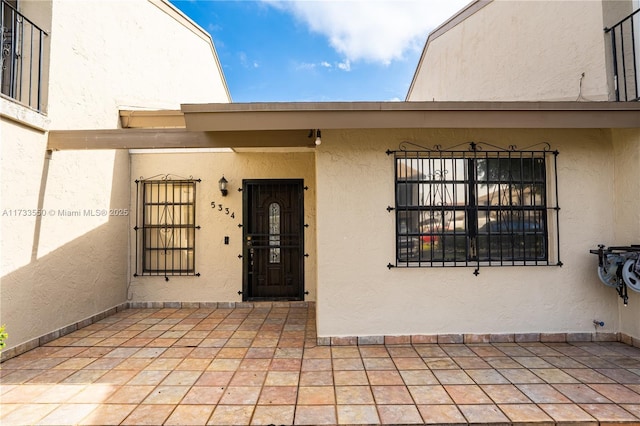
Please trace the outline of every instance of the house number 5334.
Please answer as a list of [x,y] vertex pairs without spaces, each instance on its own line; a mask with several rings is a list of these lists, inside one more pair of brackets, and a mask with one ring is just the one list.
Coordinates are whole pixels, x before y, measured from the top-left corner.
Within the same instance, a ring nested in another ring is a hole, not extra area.
[[230,211],[231,210],[227,207],[223,207],[223,205],[222,204],[218,204],[217,205],[215,201],[211,201],[211,208],[216,210],[220,212],[224,212],[225,215],[230,215],[231,218],[235,218],[235,213]]

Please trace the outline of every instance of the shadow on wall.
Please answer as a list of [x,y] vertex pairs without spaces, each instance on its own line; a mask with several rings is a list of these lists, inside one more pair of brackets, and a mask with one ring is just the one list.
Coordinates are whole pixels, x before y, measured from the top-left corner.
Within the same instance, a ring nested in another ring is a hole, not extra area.
[[[74,219],[79,219],[86,213],[81,209],[78,217],[65,217],[64,221],[49,222],[45,220],[37,221],[33,229],[33,235],[24,235],[24,238],[33,238],[33,251],[30,262],[2,277],[2,291],[0,295],[0,324],[6,324],[9,335],[7,350],[125,302],[128,270],[128,216],[107,216],[107,221],[75,238],[55,245],[55,249],[38,258],[40,250],[40,235],[50,231],[52,235],[74,233]],[[117,151],[114,158],[109,208],[120,209],[129,205],[128,152]],[[38,208],[42,208],[44,197],[54,191],[67,192],[65,188],[52,188],[48,178],[48,161],[44,162]],[[71,173],[65,179],[74,180],[91,177],[75,176]],[[85,165],[90,171],[92,165]]]

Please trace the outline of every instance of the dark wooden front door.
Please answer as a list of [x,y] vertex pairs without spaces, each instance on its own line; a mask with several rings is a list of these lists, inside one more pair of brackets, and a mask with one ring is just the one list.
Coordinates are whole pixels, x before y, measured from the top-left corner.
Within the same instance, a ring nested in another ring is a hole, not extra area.
[[243,300],[304,300],[304,261],[303,180],[244,180],[243,185],[244,208],[243,230],[244,241],[243,259],[244,263],[243,284]]

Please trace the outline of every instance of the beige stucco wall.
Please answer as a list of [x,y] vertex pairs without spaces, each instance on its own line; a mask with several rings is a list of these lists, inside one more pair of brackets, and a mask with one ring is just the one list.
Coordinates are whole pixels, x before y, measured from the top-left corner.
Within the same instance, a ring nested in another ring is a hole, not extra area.
[[[608,100],[608,93],[605,60],[605,44],[602,3],[598,1],[555,1],[543,0],[527,1],[495,0],[437,38],[432,35],[407,100],[445,101],[504,100],[510,101],[593,100]],[[580,91],[580,82],[583,72],[582,87]]]
[[96,152],[76,153],[69,157],[62,153],[46,154],[46,132],[11,120],[4,116],[0,123],[2,161],[1,166],[2,189],[0,205],[2,213],[0,323],[5,324],[9,333],[8,348],[13,347],[96,314],[123,302],[126,295],[125,281],[126,275],[127,217],[98,216],[98,211],[128,204],[128,173],[115,173],[129,168],[126,152],[112,152],[108,154]]
[[[640,130],[635,129],[615,130],[612,133],[614,152],[614,180],[612,189],[615,195],[614,238],[606,240],[606,244],[619,245],[640,244]],[[640,293],[629,290],[629,300],[628,305],[624,306],[620,298],[619,302],[621,331],[640,340]]]
[[97,1],[55,0],[53,4],[51,79],[49,90],[51,129],[95,128],[113,128],[118,126],[118,108],[179,109],[180,103],[203,102],[225,102],[229,101],[211,44],[192,26],[186,26],[168,13],[172,10],[165,4],[160,8],[148,0]]
[[[318,248],[318,336],[366,336],[461,333],[594,332],[593,319],[605,321],[605,332],[618,332],[622,328],[615,291],[602,285],[597,276],[597,257],[588,251],[614,235],[614,194],[612,190],[614,175],[613,145],[609,131],[586,130],[456,130],[439,129],[406,131],[323,131],[323,142],[317,151]],[[445,147],[468,141],[483,141],[505,147],[513,144],[523,147],[545,141],[558,150],[561,260],[565,266],[533,267],[482,267],[476,278],[472,268],[386,268],[389,262],[394,263],[394,214],[386,211],[387,206],[394,205],[393,157],[385,154],[386,149],[396,149],[402,140],[414,141],[424,146],[439,144]]]
[[[163,276],[143,276],[133,277],[134,270],[130,272],[129,300],[137,302],[241,302],[243,297],[237,293],[242,290],[242,259],[237,258],[242,252],[242,229],[238,225],[242,223],[243,208],[242,193],[236,190],[242,187],[242,179],[303,179],[305,186],[310,187],[304,193],[304,210],[305,223],[310,225],[305,230],[305,252],[311,255],[305,259],[305,290],[310,292],[304,299],[312,301],[316,298],[316,195],[314,152],[282,153],[191,153],[169,154],[132,154],[132,176],[136,179],[169,174],[203,180],[197,186],[196,217],[200,230],[196,231],[196,271],[200,273],[199,277],[170,276],[167,282]],[[224,175],[229,182],[229,191],[227,197],[222,197],[218,188],[218,181]],[[217,205],[221,204],[235,214],[235,219],[210,206],[213,200]],[[130,238],[132,242],[130,263],[135,266],[135,232],[132,230]],[[132,210],[136,205],[135,181],[130,182],[132,195],[131,202]],[[130,229],[135,226],[135,216],[131,215]],[[229,236],[229,245],[224,244],[224,236]]]
[[[118,108],[175,109],[184,102],[225,102],[229,100],[212,44],[202,31],[164,2],[141,0],[91,2],[87,1],[55,0],[26,2],[25,13],[52,17],[49,25],[41,24],[50,34],[50,59],[47,115],[35,117],[10,101],[2,100],[2,209],[29,210],[41,208],[50,215],[40,218],[2,217],[2,286],[0,305],[0,324],[6,324],[9,335],[7,350],[126,302],[129,271],[129,216],[105,216],[103,212],[128,210],[130,198],[129,154],[125,151],[73,151],[55,152],[46,161],[47,130],[106,129],[119,127]],[[18,123],[14,118],[38,124],[38,130]]]
[[[0,203],[2,207],[1,226],[2,231],[0,240],[2,251],[0,259],[3,274],[14,271],[30,263],[33,246],[33,231],[36,221],[36,216],[17,217],[13,219],[13,209],[36,209],[38,205],[39,191],[37,190],[42,172],[45,158],[46,140],[44,131],[23,125],[2,116],[0,120],[0,132],[2,139],[0,146],[1,153],[0,184],[1,192]],[[21,231],[32,230],[26,237],[22,232],[15,232],[18,227]],[[33,183],[29,189],[25,191],[25,184]],[[4,295],[5,286],[3,281],[2,294]],[[16,215],[22,213],[16,211]]]

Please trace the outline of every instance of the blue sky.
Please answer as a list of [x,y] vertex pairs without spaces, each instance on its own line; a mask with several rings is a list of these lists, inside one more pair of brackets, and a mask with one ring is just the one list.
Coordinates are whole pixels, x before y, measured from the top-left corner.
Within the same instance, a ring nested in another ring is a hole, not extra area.
[[234,102],[325,101],[383,101],[404,100],[428,33],[467,4],[468,0],[201,0],[172,0],[173,4],[211,34]]

